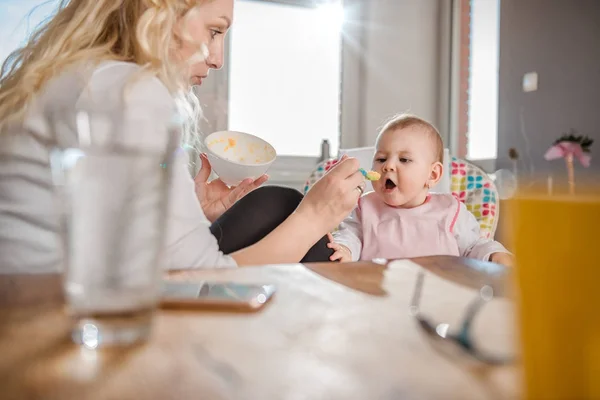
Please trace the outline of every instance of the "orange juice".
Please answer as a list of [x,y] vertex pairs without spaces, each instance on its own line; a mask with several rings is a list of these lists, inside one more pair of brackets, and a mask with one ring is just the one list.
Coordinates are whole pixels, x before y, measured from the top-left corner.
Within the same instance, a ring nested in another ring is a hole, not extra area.
[[522,358],[524,370],[524,399],[600,399],[600,196],[592,194],[578,196],[522,195],[508,201],[508,210],[512,233],[512,246],[516,255],[517,300],[519,304],[519,318]]

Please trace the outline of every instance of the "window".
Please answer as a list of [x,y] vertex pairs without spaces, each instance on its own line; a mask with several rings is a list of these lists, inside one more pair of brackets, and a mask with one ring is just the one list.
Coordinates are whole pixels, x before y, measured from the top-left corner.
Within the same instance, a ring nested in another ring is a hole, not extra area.
[[25,44],[33,30],[56,10],[59,0],[2,0],[2,5],[0,9],[0,37],[2,37],[2,42],[0,42],[0,63],[3,63],[9,54],[17,48]]
[[340,108],[341,28],[343,9],[339,2],[313,7],[255,1],[237,1],[236,6],[235,24],[231,32],[231,54],[230,59],[228,128],[232,130],[246,131],[261,137],[273,144],[279,155],[296,156],[320,156],[320,144],[323,139],[329,140],[332,155],[338,152],[340,128],[339,118]]
[[470,60],[468,136],[468,158],[473,159],[493,159],[497,158],[498,112],[498,82],[499,52],[499,28],[500,0],[471,0],[471,25],[470,34],[471,38],[470,45],[471,51]]
[[460,52],[460,97],[458,111],[458,149],[457,154],[473,160],[497,159],[498,126],[498,83],[499,61],[499,36],[500,0],[460,0],[460,23],[461,27]]

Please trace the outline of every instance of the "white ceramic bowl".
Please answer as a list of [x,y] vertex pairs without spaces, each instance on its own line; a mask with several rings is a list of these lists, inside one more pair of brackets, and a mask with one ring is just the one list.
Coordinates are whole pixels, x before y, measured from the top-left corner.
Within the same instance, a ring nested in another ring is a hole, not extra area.
[[272,145],[260,138],[250,134],[236,131],[221,131],[210,134],[204,141],[207,151],[207,155],[214,171],[224,183],[230,186],[235,186],[245,179],[248,178],[256,179],[266,173],[276,158],[276,152]]

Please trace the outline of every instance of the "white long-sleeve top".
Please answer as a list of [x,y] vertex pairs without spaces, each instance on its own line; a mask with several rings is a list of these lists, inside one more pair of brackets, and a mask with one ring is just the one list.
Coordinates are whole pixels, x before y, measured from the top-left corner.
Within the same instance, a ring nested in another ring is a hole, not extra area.
[[[56,137],[51,133],[43,111],[49,106],[75,110],[79,106],[92,107],[96,104],[104,110],[121,106],[126,119],[135,120],[135,124],[119,138],[121,142],[142,147],[165,146],[167,132],[164,128],[173,115],[175,104],[166,87],[156,78],[140,77],[138,64],[122,62],[104,62],[88,73],[84,68],[74,67],[49,82],[32,104],[22,126],[11,127],[9,132],[0,134],[0,273],[26,272],[31,273],[55,272],[61,270],[62,256],[59,245],[58,214],[53,195],[53,185],[49,159],[51,150],[57,145],[78,145],[74,136]],[[210,224],[202,210],[195,193],[194,183],[188,168],[189,159],[186,152],[178,152],[170,187],[166,232],[165,269],[237,267],[235,261],[220,252],[216,240],[209,231]]]

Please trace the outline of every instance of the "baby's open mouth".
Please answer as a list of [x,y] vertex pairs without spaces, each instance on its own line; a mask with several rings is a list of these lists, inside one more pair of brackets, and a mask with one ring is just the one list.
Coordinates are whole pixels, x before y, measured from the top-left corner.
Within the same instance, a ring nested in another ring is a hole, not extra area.
[[396,184],[390,179],[386,179],[385,182],[385,189],[390,190],[394,189],[396,186]]

